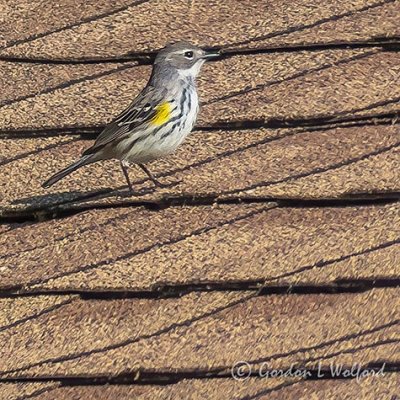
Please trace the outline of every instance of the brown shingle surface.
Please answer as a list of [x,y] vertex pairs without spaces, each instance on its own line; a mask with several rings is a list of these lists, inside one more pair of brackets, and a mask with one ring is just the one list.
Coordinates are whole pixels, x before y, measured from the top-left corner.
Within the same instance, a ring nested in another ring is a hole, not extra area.
[[[10,62],[0,61],[0,71],[1,69],[0,83],[2,90],[0,94],[0,107],[13,102],[34,96],[39,92],[44,92],[59,89],[66,85],[70,85],[81,80],[88,79],[89,76],[101,76],[120,65],[116,64],[110,65],[105,64],[89,65],[59,65],[37,64]],[[16,90],[16,82],[18,82],[18,90]]]
[[[55,231],[50,234],[48,225],[39,226],[39,231],[26,229],[22,235],[16,230],[3,234],[1,238],[4,244],[3,249],[7,249],[2,258],[2,276],[1,285],[3,289],[24,284],[29,285],[74,272],[78,268],[85,265],[90,269],[98,263],[103,264],[138,253],[142,253],[153,247],[167,245],[202,232],[232,223],[268,209],[269,204],[242,206],[170,208],[157,213],[139,208],[109,211],[102,217],[95,213],[90,217],[78,215],[64,224],[55,224]],[[109,242],[101,239],[105,237],[110,237]],[[18,243],[17,252],[14,243]]]
[[61,385],[57,382],[49,382],[45,383],[0,383],[0,398],[6,400],[19,400],[23,399],[36,398],[43,393],[50,392],[57,388],[57,387]]
[[[243,195],[250,194],[255,197],[266,194],[279,197],[283,196],[300,197],[304,196],[304,188],[310,188],[310,192],[306,193],[311,197],[335,197],[339,192],[342,196],[373,193],[398,192],[399,184],[399,177],[397,173],[397,167],[400,161],[400,155],[398,146],[393,148],[384,150],[378,154],[372,154],[362,160],[356,159],[343,166],[339,163],[333,166],[327,171],[318,171],[314,174],[309,174],[305,177],[301,177],[286,182],[267,185],[268,187],[262,186],[243,192]],[[381,171],[386,171],[383,175]]]
[[[16,287],[23,285],[24,290],[126,290],[139,291],[154,290],[169,285],[225,284],[236,282],[266,282],[267,286],[302,284],[328,285],[343,280],[395,279],[400,273],[399,221],[400,209],[397,205],[371,207],[294,209],[269,209],[262,206],[248,207],[232,206],[176,208],[155,213],[143,210],[125,210],[90,212],[55,223],[51,221],[3,234],[0,238],[2,249],[2,287]],[[104,245],[98,240],[106,236],[111,238]],[[126,237],[136,237],[134,243],[126,242]],[[68,254],[68,258],[60,259],[60,254]],[[118,228],[118,235],[110,233]],[[15,243],[20,251],[15,253]],[[163,225],[169,220],[169,228]],[[151,220],[151,226],[145,226]]]
[[259,38],[249,43],[241,45],[242,48],[273,48],[279,46],[283,47],[295,44],[317,44],[324,45],[345,42],[359,42],[377,39],[388,39],[392,36],[397,38],[399,34],[399,14],[400,6],[398,1],[375,3],[376,4],[364,10],[333,18],[325,22],[316,23],[294,31],[273,37]]
[[[343,50],[281,54],[277,55],[236,56],[224,61],[208,64],[200,81],[200,94],[203,104],[198,125],[205,126],[244,120],[308,119],[317,118],[342,119],[351,116],[368,117],[376,115],[375,108],[379,106],[379,113],[399,111],[398,99],[399,65],[399,53],[380,52],[375,49],[363,50]],[[147,81],[150,68],[129,64],[113,65],[105,71],[88,75],[76,83],[67,83],[57,90],[50,89],[41,94],[3,106],[0,111],[2,117],[1,130],[5,131],[96,126],[102,126],[126,107]],[[51,103],[51,113],[47,110]]]
[[[266,129],[231,131],[195,132],[175,154],[152,164],[151,170],[172,186],[165,189],[155,189],[137,168],[133,167],[130,173],[137,194],[131,197],[116,197],[112,193],[105,199],[98,198],[91,201],[90,205],[128,203],[140,201],[160,202],[163,198],[202,196],[235,197],[326,198],[337,198],[360,194],[399,191],[400,183],[396,167],[400,161],[398,149],[400,142],[399,125],[340,128],[314,131],[306,131],[297,129],[275,130]],[[2,167],[0,175],[4,177],[1,204],[3,215],[54,206],[81,199],[105,190],[125,189],[126,184],[118,163],[114,161],[103,162],[83,168],[49,190],[42,189],[41,184],[46,178],[75,160],[80,153],[89,145],[86,141],[75,141],[70,138],[54,139],[59,145],[23,157]],[[90,204],[86,202],[77,205],[86,207]],[[67,203],[63,207],[68,208],[73,206]]]
[[60,400],[68,400],[81,398],[111,400],[117,398],[121,400],[139,399],[158,398],[172,400],[178,398],[188,398],[202,400],[214,399],[227,400],[247,398],[254,398],[262,400],[281,400],[282,398],[290,400],[299,400],[327,398],[340,398],[346,400],[360,398],[365,400],[388,399],[395,398],[400,382],[398,377],[394,374],[387,374],[382,377],[365,378],[358,382],[354,380],[341,380],[331,381],[327,380],[303,382],[294,382],[288,379],[283,382],[279,379],[259,379],[253,378],[242,382],[229,379],[184,380],[178,383],[165,386],[145,386],[135,385],[131,386],[117,385],[55,388],[47,391],[40,396],[40,400],[53,400],[55,397]]
[[[238,292],[224,293],[190,294],[179,299],[155,300],[143,299],[104,301],[90,301],[76,300],[51,313],[46,314],[30,320],[16,327],[12,327],[0,333],[3,341],[10,344],[10,348],[3,348],[0,369],[1,376],[10,375],[12,370],[22,369],[16,375],[26,375],[24,371],[35,365],[40,365],[64,355],[73,358],[83,350],[97,352],[105,346],[111,348],[125,342],[137,342],[146,337],[150,337],[172,329],[177,326],[190,324],[194,321],[228,308],[249,297],[250,293],[242,291]],[[68,329],[68,336],[63,334]]]
[[381,398],[394,398],[398,395],[399,378],[395,375],[387,374],[383,377],[376,377],[364,379],[358,382],[353,380],[343,380],[334,382],[326,380],[296,383],[283,388],[282,390],[264,394],[261,392],[257,399],[264,400],[277,400],[283,398],[296,400],[319,399],[321,398],[328,399],[340,398],[344,400],[356,399],[371,400],[375,400]]
[[[236,362],[244,360],[250,363],[255,371],[264,364],[271,368],[288,368],[293,362],[296,368],[304,367],[313,368],[320,363],[322,369],[332,363],[350,366],[357,362],[362,365],[385,361],[392,363],[399,362],[398,318],[400,306],[397,289],[374,289],[360,294],[267,296],[255,297],[247,292],[191,294],[178,299],[158,300],[80,301],[65,306],[54,313],[29,321],[17,329],[9,329],[2,333],[3,340],[13,337],[10,347],[3,350],[2,365],[1,369],[3,376],[99,376],[141,372],[228,371]],[[69,332],[68,336],[60,334],[67,328]]]
[[399,93],[393,86],[393,82],[400,82],[400,53],[388,53],[381,52],[371,54],[355,60],[347,59],[338,65],[310,73],[306,75],[272,87],[268,85],[259,89],[208,105],[203,108],[202,120],[218,123],[233,120],[304,119],[353,116],[368,116],[374,113],[374,107],[382,102],[397,99],[397,111],[399,111],[398,104]]
[[49,313],[71,302],[73,298],[72,296],[41,296],[39,297],[32,297],[27,300],[27,298],[8,298],[0,299],[1,312],[0,317],[0,332],[8,329],[14,326],[18,326],[26,321],[36,318],[40,315]]
[[0,224],[0,233],[3,233],[9,231],[11,229],[12,229],[10,224],[5,223],[1,223],[3,224]]
[[[400,135],[399,0],[341,0],[318,2],[310,0],[214,1],[138,0],[96,1],[62,0],[51,5],[37,0],[3,1],[0,9],[0,344],[0,399],[189,399],[397,399],[399,383],[400,174]],[[174,155],[150,164],[150,170],[169,187],[157,190],[135,166],[129,171],[136,193],[126,197],[126,184],[117,161],[108,161],[83,168],[47,191],[39,186],[46,178],[75,160],[107,122],[126,107],[145,84],[150,74],[149,55],[167,42],[181,38],[206,46],[222,47],[225,57],[205,65],[198,82],[202,107],[197,129]],[[333,379],[331,368],[360,366],[364,368],[384,366],[385,375],[367,379]],[[312,380],[285,377],[262,379],[259,370],[304,368],[312,373]],[[250,363],[254,375],[241,383],[232,379],[231,367],[241,359]],[[314,380],[320,367],[325,379]]]
[[[2,54],[27,57],[74,58],[120,56],[128,53],[148,51],[162,47],[166,40],[171,41],[179,39],[191,40],[199,44],[211,46],[237,46],[244,42],[249,47],[257,48],[265,45],[264,40],[270,38],[274,45],[287,43],[298,44],[321,42],[367,40],[378,36],[385,37],[396,36],[399,32],[399,6],[396,0],[377,1],[371,0],[336,1],[327,3],[316,3],[308,0],[298,1],[244,1],[232,0],[228,2],[209,1],[181,2],[173,0],[132,2],[131,7],[87,23],[79,23],[83,18],[77,18],[76,26],[10,47],[2,51]],[[53,25],[61,25],[55,14]],[[39,25],[38,30],[50,32],[50,28],[43,29]],[[320,34],[318,27],[323,32],[319,40],[315,38]],[[86,7],[89,12],[91,7],[90,3]],[[315,33],[310,35],[310,27]],[[67,11],[60,7],[63,14]],[[119,2],[113,7],[118,8]],[[376,23],[371,25],[371,19]],[[97,10],[94,15],[99,14]]]
[[48,32],[56,31],[70,26],[71,28],[75,25],[82,23],[88,19],[92,19],[111,12],[130,4],[132,4],[132,0],[118,0],[111,2],[100,0],[90,0],[85,2],[74,0],[62,0],[50,5],[39,0],[27,1],[22,1],[4,0],[2,3],[2,23],[0,29],[0,48],[11,46],[20,42],[29,41],[44,35]]
[[[191,380],[184,380],[175,384],[167,385],[112,385],[90,386],[63,387],[58,389],[55,387],[51,387],[43,394],[38,398],[41,400],[53,400],[56,398],[59,400],[83,399],[122,400],[130,400],[133,398],[142,400],[152,398],[171,400],[176,399],[208,399],[212,398],[226,400],[239,399],[246,396],[257,396],[265,394],[280,393],[284,393],[283,388],[294,384],[295,379],[286,379],[250,379],[244,382],[236,381],[229,379],[210,379],[193,381]],[[11,385],[7,385],[4,389],[5,394],[17,389]],[[384,378],[383,383],[390,384],[390,390],[394,383],[393,379]],[[380,390],[376,390],[377,394],[381,392],[383,388],[380,384]],[[323,385],[320,389],[324,389]]]
[[3,166],[33,154],[39,153],[44,150],[53,148],[65,143],[73,142],[77,138],[71,137],[51,137],[47,138],[26,138],[18,140],[8,139],[0,139],[0,145],[3,153],[0,156],[0,165]]

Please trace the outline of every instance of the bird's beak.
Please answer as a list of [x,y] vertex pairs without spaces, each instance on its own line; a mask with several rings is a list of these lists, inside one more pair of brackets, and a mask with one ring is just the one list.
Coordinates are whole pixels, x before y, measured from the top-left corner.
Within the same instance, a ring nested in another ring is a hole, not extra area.
[[206,60],[208,60],[219,57],[220,55],[220,53],[218,52],[206,52],[203,56],[202,58]]

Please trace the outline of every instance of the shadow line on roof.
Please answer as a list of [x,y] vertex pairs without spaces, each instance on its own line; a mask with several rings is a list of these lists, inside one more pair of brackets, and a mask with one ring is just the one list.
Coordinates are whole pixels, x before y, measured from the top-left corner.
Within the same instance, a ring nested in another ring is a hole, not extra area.
[[[93,355],[107,352],[111,350],[119,349],[137,342],[166,334],[176,328],[189,326],[193,323],[212,316],[246,302],[257,297],[255,294],[249,294],[243,298],[233,301],[228,304],[181,322],[174,323],[170,325],[160,329],[155,332],[94,349],[51,358],[43,360],[15,369],[2,371],[0,374],[0,381],[9,381],[5,375],[21,372],[50,363],[59,363]],[[335,339],[324,341],[312,346],[298,348],[285,353],[275,354],[255,360],[245,360],[250,364],[264,363],[269,361],[287,357],[301,353],[306,353],[315,350],[319,350],[331,345],[344,342],[384,330],[399,324],[399,319],[375,327],[347,334]],[[231,371],[231,367],[222,366],[220,367],[215,367],[211,370],[202,371],[200,370],[187,372],[190,377],[206,377],[220,375]],[[356,352],[366,347],[372,347],[382,344],[378,342],[361,346],[338,352],[338,354],[344,354],[350,352]],[[304,363],[316,361],[320,359],[329,358],[335,355],[335,352],[321,357],[305,359]],[[111,377],[116,379],[126,377],[126,373]],[[171,374],[174,376],[184,375],[186,371]],[[389,339],[390,342],[398,342],[400,339]],[[25,381],[31,380],[33,378],[29,378]],[[145,371],[141,371],[142,376]],[[133,376],[133,372],[128,375]],[[162,375],[162,373],[157,373],[157,375]]]
[[68,298],[60,303],[59,303],[47,308],[45,308],[36,313],[20,319],[13,322],[7,325],[1,326],[0,328],[0,332],[2,332],[15,327],[17,326],[33,320],[41,316],[52,312],[58,310],[64,306],[69,304],[73,302],[75,300],[72,298]]
[[393,144],[362,155],[357,157],[347,159],[338,163],[334,163],[326,166],[327,167],[319,167],[312,170],[283,178],[278,180],[259,183],[242,188],[232,190],[220,193],[224,195],[239,193],[245,191],[250,190],[261,187],[267,187],[274,184],[282,183],[318,174],[338,169],[342,167],[350,165],[381,154],[387,152],[400,146],[400,141]]
[[354,15],[361,12],[366,11],[383,6],[387,4],[396,2],[398,0],[383,0],[373,4],[362,7],[358,9],[345,12],[341,14],[337,14],[330,17],[326,17],[309,24],[302,24],[290,27],[286,29],[274,32],[264,35],[257,37],[234,43],[229,46],[237,46],[249,44],[255,42],[273,38],[300,31],[318,26],[328,22],[336,21],[341,19],[347,17]]
[[[356,14],[383,6],[387,4],[396,2],[398,0],[383,0],[373,4],[367,5],[358,9],[349,11],[329,17],[322,18],[312,23],[295,25],[279,31],[271,32],[268,34],[253,38],[251,38],[224,46],[225,48],[233,46],[237,46],[249,44],[255,42],[277,37],[315,27],[332,21],[336,21]],[[17,45],[31,42],[37,39],[52,35],[53,34],[83,25],[109,16],[149,1],[150,0],[136,0],[130,4],[100,15],[90,17],[54,30],[40,33],[32,35],[27,38],[16,40],[11,42],[5,46],[0,47],[0,51]],[[147,53],[140,53],[145,55],[153,54],[154,50]],[[129,53],[121,56],[128,56],[133,53]],[[212,48],[216,48],[219,46],[215,46]]]
[[86,23],[93,22],[107,17],[126,10],[130,8],[142,4],[151,0],[136,0],[129,4],[107,12],[85,18],[81,21],[69,24],[59,28],[50,31],[34,34],[22,39],[15,40],[10,42],[6,45],[2,47],[0,47],[0,51],[7,49],[20,44],[28,43],[37,39],[41,38],[60,32],[73,28],[75,28]]
[[179,327],[188,326],[194,322],[210,317],[244,302],[256,296],[252,293],[237,300],[234,300],[227,304],[189,319],[175,323],[160,329],[155,332],[139,336],[133,339],[128,339],[121,342],[83,352],[79,352],[63,356],[51,358],[27,365],[23,367],[11,370],[5,370],[0,372],[0,382],[2,376],[28,370],[31,368],[50,363],[63,362],[94,354],[101,353],[123,347],[133,343],[148,339],[157,336],[159,336]]

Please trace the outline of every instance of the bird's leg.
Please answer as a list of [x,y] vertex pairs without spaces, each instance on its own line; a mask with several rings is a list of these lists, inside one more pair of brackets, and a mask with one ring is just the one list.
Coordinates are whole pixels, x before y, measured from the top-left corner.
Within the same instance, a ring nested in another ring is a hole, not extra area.
[[124,161],[122,161],[120,162],[121,166],[123,172],[129,188],[129,190],[132,194],[133,192],[133,188],[129,178],[128,169],[129,164]]
[[168,185],[162,183],[156,179],[147,167],[143,164],[138,164],[141,169],[145,172],[150,179],[155,185],[156,186],[161,188],[166,187],[168,187]]

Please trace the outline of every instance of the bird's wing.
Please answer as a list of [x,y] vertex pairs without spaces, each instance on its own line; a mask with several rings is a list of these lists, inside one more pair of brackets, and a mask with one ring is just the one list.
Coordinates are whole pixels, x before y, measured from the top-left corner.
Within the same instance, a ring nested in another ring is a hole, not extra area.
[[148,86],[134,99],[130,106],[115,118],[112,122],[107,125],[97,138],[93,146],[86,150],[83,155],[93,154],[108,144],[115,140],[119,140],[126,135],[131,134],[136,131],[137,132],[147,127],[150,122],[156,117],[159,111],[159,107],[165,99],[165,90],[159,90],[155,91],[154,87]]

